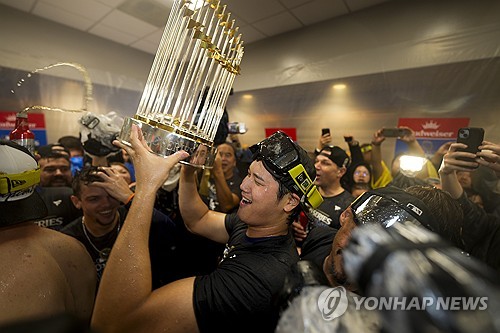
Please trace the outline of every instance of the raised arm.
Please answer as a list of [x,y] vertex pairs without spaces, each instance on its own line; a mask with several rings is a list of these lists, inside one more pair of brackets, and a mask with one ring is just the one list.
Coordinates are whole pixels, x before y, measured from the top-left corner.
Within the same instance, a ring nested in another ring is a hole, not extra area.
[[226,214],[212,211],[210,211],[199,195],[196,182],[195,168],[190,166],[184,165],[181,169],[181,175],[179,183],[179,205],[182,218],[187,228],[192,232],[220,243],[226,243],[229,237],[225,227],[225,218]]
[[459,158],[476,158],[476,155],[471,153],[456,151],[460,148],[466,148],[466,145],[459,143],[451,143],[449,150],[443,157],[443,160],[439,172],[442,188],[445,191],[449,192],[454,199],[460,198],[463,192],[463,188],[459,182],[455,171],[470,171],[478,167],[478,162],[473,162],[460,160]]
[[219,207],[222,212],[228,212],[234,208],[237,207],[241,199],[238,195],[232,192],[227,183],[225,177],[224,173],[222,169],[222,162],[221,158],[219,154],[217,154],[212,171],[213,178],[214,180]]
[[[478,160],[478,163],[493,170],[496,174],[497,178],[500,179],[500,144],[496,144],[488,141],[483,141],[482,145],[479,148],[481,151],[477,153],[477,156],[482,158]],[[500,187],[497,180],[497,187],[500,191]]]
[[385,140],[385,138],[382,134],[382,128],[374,133],[372,140],[372,146],[371,163],[373,170],[373,178],[375,181],[380,178],[383,172],[381,145]]
[[407,134],[403,135],[405,136],[400,137],[400,140],[406,143],[408,147],[408,151],[409,155],[425,157],[425,152],[416,139],[415,134],[415,132],[411,128],[404,126],[399,127],[407,130]]
[[148,242],[153,209],[156,192],[166,179],[172,166],[182,159],[188,157],[187,153],[182,151],[165,158],[152,154],[145,142],[139,129],[133,125],[130,139],[132,147],[129,147],[115,141],[117,145],[127,150],[134,162],[137,180],[136,194],[123,226],[113,247],[101,280],[92,319],[92,326],[95,330],[103,333],[110,332],[153,332],[164,331],[177,332],[198,331],[192,302],[194,278],[183,279],[167,285],[152,292],[152,286],[151,267]]

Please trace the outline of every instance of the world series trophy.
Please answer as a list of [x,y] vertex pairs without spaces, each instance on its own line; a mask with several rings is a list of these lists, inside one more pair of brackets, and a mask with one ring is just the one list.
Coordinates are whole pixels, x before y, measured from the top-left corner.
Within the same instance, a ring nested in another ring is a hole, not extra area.
[[231,14],[219,0],[175,0],[156,54],[135,117],[126,117],[118,139],[129,146],[131,128],[134,124],[141,128],[145,139],[152,152],[161,156],[168,156],[180,150],[186,150],[191,156],[184,163],[203,168],[211,168],[215,158],[216,150],[213,143],[224,108],[236,75],[240,74],[240,64],[244,51],[243,42],[234,21],[230,20]]

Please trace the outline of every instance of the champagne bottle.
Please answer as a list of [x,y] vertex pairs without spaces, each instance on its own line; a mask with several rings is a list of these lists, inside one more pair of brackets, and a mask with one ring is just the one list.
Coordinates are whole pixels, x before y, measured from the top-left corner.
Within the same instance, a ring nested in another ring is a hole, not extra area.
[[28,120],[28,116],[26,112],[18,112],[16,115],[16,122],[14,130],[10,132],[9,137],[10,140],[26,148],[34,155],[35,149],[35,137],[34,133],[30,131],[29,126]]

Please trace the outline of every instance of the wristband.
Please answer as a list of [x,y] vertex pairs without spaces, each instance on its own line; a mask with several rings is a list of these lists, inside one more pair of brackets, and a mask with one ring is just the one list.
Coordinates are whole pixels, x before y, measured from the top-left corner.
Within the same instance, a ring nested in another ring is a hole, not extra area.
[[127,199],[124,204],[125,206],[129,204],[134,197],[135,195],[134,191]]

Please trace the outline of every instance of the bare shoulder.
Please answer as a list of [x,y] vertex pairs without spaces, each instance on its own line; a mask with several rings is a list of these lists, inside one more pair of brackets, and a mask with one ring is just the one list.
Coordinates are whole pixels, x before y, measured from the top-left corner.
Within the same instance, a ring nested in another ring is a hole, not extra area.
[[[80,243],[74,239],[55,231],[26,224],[13,227],[0,229],[0,264],[2,268],[0,272],[0,280],[6,288],[2,288],[0,300],[0,321],[36,315],[48,315],[66,311],[74,313],[84,318],[90,315],[85,312],[90,312],[88,296],[82,293],[90,293],[92,300],[95,292],[95,269],[88,254]],[[80,305],[78,301],[85,303]]]

